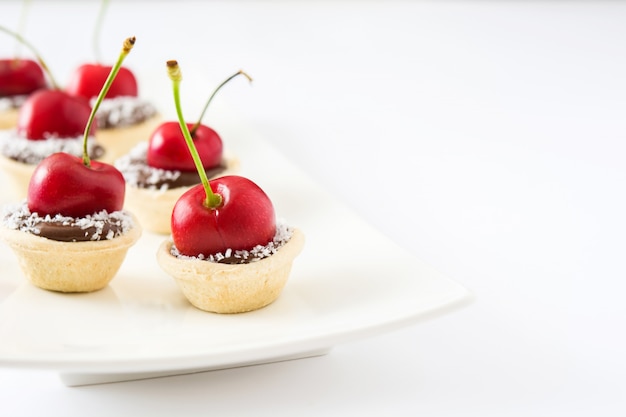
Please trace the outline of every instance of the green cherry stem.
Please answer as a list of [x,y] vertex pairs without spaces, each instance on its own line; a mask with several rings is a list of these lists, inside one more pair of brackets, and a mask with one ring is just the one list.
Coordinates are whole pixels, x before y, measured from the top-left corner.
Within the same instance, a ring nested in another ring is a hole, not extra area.
[[198,120],[192,128],[191,133],[192,137],[201,124],[201,122],[212,100],[218,91],[226,84],[234,78],[240,75],[244,76],[252,83],[252,78],[246,73],[242,70],[239,70],[238,72],[232,75],[225,80],[214,90],[204,107]]
[[100,9],[98,14],[96,23],[94,27],[93,39],[92,39],[96,62],[101,62],[100,40],[100,36],[101,30],[103,24],[105,12],[106,12],[109,2],[108,0],[102,0]]
[[44,70],[48,76],[52,85],[53,89],[59,89],[59,86],[53,76],[51,72],[47,66],[45,62],[41,57],[36,48],[25,39],[20,34],[13,31],[0,25],[0,31],[1,31],[15,38],[22,44],[29,48],[32,53],[34,54],[40,65]]
[[194,143],[190,132],[183,115],[180,100],[180,83],[182,79],[182,74],[178,62],[174,60],[171,60],[166,62],[169,77],[172,81],[174,100],[179,123],[184,137],[199,175],[206,194],[206,198],[203,204],[208,208],[213,209],[219,207],[222,202],[222,197],[212,191],[210,184],[201,160]]
[[[26,24],[26,20],[30,7],[31,0],[22,0],[22,9],[18,23],[17,33],[23,34]],[[17,42],[15,56],[19,58],[21,54],[21,46],[23,46],[21,42]]]
[[84,132],[83,145],[83,162],[85,166],[90,167],[91,161],[88,152],[88,138],[97,110],[104,99],[122,65],[124,60],[134,46],[136,39],[135,37],[131,37],[124,40],[122,49],[116,63],[112,68],[100,92],[92,109]]

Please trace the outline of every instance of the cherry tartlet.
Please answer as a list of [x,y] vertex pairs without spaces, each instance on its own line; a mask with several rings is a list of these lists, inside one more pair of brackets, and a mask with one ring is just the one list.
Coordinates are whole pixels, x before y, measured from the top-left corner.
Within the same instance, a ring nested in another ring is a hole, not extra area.
[[183,118],[179,96],[180,70],[176,61],[167,61],[168,73],[172,81],[180,128],[200,176],[201,183],[191,188],[178,199],[171,214],[171,239],[166,239],[157,250],[157,260],[162,269],[172,276],[185,296],[192,305],[204,311],[219,313],[241,313],[256,310],[271,304],[279,297],[288,279],[294,260],[304,247],[304,235],[300,230],[276,221],[274,206],[265,192],[250,179],[238,175],[222,176],[209,181],[188,127]]
[[299,255],[304,246],[304,235],[300,230],[279,224],[272,240],[263,245],[259,244],[247,250],[236,250],[228,249],[205,257],[201,255],[191,256],[181,254],[172,240],[167,240],[162,243],[157,253],[157,259],[160,267],[174,278],[185,297],[194,307],[208,312],[221,313],[241,313],[260,309],[274,302],[280,295],[288,280],[294,259]]
[[140,238],[141,230],[137,221],[129,211],[117,210],[110,213],[105,210],[88,215],[77,217],[65,216],[61,214],[49,215],[41,215],[30,210],[26,202],[15,206],[6,206],[0,222],[0,236],[10,247],[18,258],[20,267],[25,277],[35,286],[49,290],[63,292],[92,292],[103,288],[113,279],[124,260],[128,249]]
[[[188,190],[201,182],[195,163],[188,149],[178,121],[168,121],[160,124],[151,134],[147,142],[139,143],[127,154],[116,160],[114,164],[123,174],[127,183],[126,201],[125,206],[138,215],[144,229],[159,234],[167,234],[171,232],[170,221],[173,208],[177,200]],[[216,131],[201,121],[215,94],[227,83],[238,75],[243,75],[250,80],[252,79],[243,71],[238,71],[220,84],[212,93],[206,104],[198,122],[194,124],[186,123],[194,143],[199,153],[203,168],[208,178],[233,174],[239,172],[239,160],[234,156],[224,152],[222,139]]]
[[[97,109],[116,74],[114,68],[105,83],[97,101],[91,110],[83,133],[83,151],[82,158],[65,152],[52,153],[37,164],[29,181],[26,202],[6,207],[0,218],[0,236],[10,247],[18,258],[20,267],[28,280],[40,288],[62,292],[89,292],[98,290],[107,285],[116,274],[124,259],[128,250],[141,236],[141,228],[133,215],[123,209],[125,182],[121,173],[111,165],[90,159],[88,151],[88,140]],[[135,41],[134,37],[125,40],[118,62],[120,63],[130,51]]]

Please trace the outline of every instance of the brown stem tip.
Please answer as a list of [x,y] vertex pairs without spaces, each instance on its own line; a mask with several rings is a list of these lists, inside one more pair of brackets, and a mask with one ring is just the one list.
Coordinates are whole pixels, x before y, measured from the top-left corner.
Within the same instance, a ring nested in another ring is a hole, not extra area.
[[123,52],[127,54],[128,54],[135,44],[136,39],[134,36],[126,39],[125,40],[123,44]]
[[171,80],[175,81],[179,81],[182,79],[182,75],[178,62],[175,60],[168,60],[166,63],[168,74]]

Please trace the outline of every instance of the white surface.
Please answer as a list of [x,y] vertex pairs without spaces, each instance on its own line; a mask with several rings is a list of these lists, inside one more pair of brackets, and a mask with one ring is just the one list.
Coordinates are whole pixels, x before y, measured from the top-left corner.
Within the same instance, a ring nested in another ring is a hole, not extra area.
[[68,386],[120,381],[262,363],[320,354],[340,344],[394,330],[426,318],[432,318],[467,303],[471,298],[467,290],[431,267],[413,258],[338,202],[254,132],[239,126],[234,131],[248,139],[229,141],[229,149],[242,160],[241,174],[251,178],[271,196],[279,216],[304,233],[306,250],[294,260],[288,284],[277,301],[262,309],[244,314],[227,315],[209,314],[193,307],[185,299],[172,277],[161,269],[156,260],[157,249],[167,237],[146,232],[130,250],[116,277],[107,288],[94,293],[69,295],[42,290],[25,281],[15,256],[6,245],[0,253],[3,275],[0,298],[0,366],[51,369],[62,373]]
[[[255,77],[252,88],[239,81],[223,91],[206,121],[219,127],[226,117],[253,127],[337,197],[358,211],[366,220],[412,253],[475,292],[477,301],[466,309],[385,335],[347,344],[317,358],[161,379],[78,388],[65,388],[53,372],[0,369],[0,409],[7,415],[134,415],[147,412],[157,415],[299,415],[558,416],[623,416],[626,408],[622,394],[626,372],[626,323],[624,245],[626,102],[626,4],[619,2],[355,2],[176,2],[111,3],[105,28],[103,54],[117,55],[118,39],[135,33],[139,42],[127,62],[147,77],[160,73],[164,60],[178,59],[188,82],[206,78],[206,87],[188,91],[188,98],[211,88],[240,66]],[[33,1],[25,35],[41,49],[60,79],[75,65],[90,57],[90,29],[98,3]],[[13,25],[19,14],[19,2],[1,2],[0,24]],[[150,94],[170,93],[165,75],[163,87],[150,86]],[[2,42],[2,52],[11,52],[13,47]],[[70,37],[76,44],[74,50],[65,46]]]

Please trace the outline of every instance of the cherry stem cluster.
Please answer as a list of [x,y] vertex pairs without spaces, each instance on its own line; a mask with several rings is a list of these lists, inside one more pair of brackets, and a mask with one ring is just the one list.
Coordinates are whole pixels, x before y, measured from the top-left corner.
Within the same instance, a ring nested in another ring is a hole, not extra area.
[[53,89],[59,89],[59,86],[53,76],[51,72],[47,66],[45,62],[41,57],[36,48],[25,39],[20,34],[13,31],[0,25],[0,31],[5,33],[13,37],[18,40],[21,44],[25,45],[32,52],[39,63],[48,76]]
[[220,84],[212,93],[204,107],[198,120],[192,128],[191,133],[192,137],[201,124],[203,118],[211,102],[219,90],[226,84],[234,78],[240,75],[245,76],[249,82],[252,82],[252,78],[246,73],[242,70],[240,70],[229,77]]
[[104,99],[120,69],[124,60],[134,46],[136,39],[135,37],[131,37],[124,40],[122,49],[116,63],[112,68],[93,106],[84,132],[83,145],[83,162],[85,166],[90,167],[91,163],[88,153],[88,138],[97,110]]
[[174,100],[177,114],[182,133],[186,142],[199,175],[206,194],[204,205],[208,208],[212,209],[220,206],[222,202],[222,197],[218,194],[214,193],[211,189],[207,175],[192,138],[190,131],[185,121],[182,111],[180,99],[180,83],[182,79],[182,74],[178,62],[174,60],[171,60],[166,63],[169,77],[172,81]]

